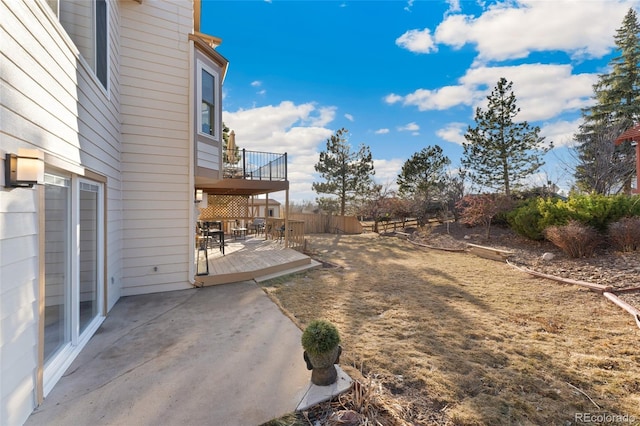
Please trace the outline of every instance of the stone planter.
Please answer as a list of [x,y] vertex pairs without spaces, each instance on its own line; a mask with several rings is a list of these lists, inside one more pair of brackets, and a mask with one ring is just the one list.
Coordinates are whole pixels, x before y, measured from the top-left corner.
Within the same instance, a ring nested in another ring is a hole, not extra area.
[[319,354],[311,354],[304,350],[304,358],[308,370],[312,370],[311,381],[314,384],[320,386],[327,386],[336,382],[337,378],[337,371],[334,365],[339,363],[339,358],[343,348],[339,344],[331,351]]

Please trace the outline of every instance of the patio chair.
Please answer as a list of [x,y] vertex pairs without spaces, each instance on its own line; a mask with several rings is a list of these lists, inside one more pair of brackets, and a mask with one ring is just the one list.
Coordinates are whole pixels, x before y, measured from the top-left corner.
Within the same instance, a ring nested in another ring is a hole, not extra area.
[[250,226],[251,230],[252,229],[256,235],[259,235],[265,231],[265,220],[262,218],[254,218]]

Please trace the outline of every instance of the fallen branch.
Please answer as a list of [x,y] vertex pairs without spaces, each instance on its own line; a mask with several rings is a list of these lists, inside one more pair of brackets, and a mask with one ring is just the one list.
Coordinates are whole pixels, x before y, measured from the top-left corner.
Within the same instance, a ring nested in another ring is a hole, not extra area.
[[604,292],[603,295],[608,299],[631,314],[634,318],[637,325],[640,329],[640,310],[639,310],[633,306],[622,300],[616,295],[610,292]]
[[591,290],[603,293],[613,291],[613,287],[598,284],[590,283],[582,281],[559,277],[534,271],[527,268],[521,267],[511,263],[507,259],[507,264],[508,264],[515,268],[524,272],[538,277],[545,278],[564,283],[586,287]]
[[513,255],[514,253],[510,251],[475,244],[467,243],[467,251],[471,252],[471,253],[484,258],[488,258],[493,260],[504,261],[509,257]]
[[598,410],[602,409],[594,402],[592,398],[583,391],[577,387],[568,382],[566,382],[567,384],[582,394],[590,400]]
[[640,292],[640,286],[635,286],[637,287],[632,287],[622,288],[613,290],[611,291],[617,294],[621,293],[636,292]]

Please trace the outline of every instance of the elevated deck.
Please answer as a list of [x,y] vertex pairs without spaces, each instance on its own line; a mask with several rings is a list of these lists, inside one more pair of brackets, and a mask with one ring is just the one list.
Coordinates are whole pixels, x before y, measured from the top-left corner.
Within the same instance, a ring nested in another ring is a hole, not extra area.
[[[275,275],[288,273],[320,266],[320,264],[306,255],[291,248],[284,248],[283,241],[266,240],[260,237],[251,236],[241,239],[235,240],[231,237],[225,241],[225,252],[224,256],[218,248],[211,248],[207,250],[208,267],[209,275],[197,275],[195,279],[197,286],[207,286],[230,283],[248,280],[254,280],[258,281]],[[206,270],[204,251],[198,251],[196,258],[198,262],[197,271],[201,272]]]

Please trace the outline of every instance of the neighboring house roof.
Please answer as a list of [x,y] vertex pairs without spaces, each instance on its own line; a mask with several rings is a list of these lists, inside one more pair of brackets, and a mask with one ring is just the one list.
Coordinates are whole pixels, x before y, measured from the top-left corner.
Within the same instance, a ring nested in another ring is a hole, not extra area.
[[[265,199],[255,199],[251,202],[255,205],[265,205]],[[278,205],[278,206],[282,204],[281,203],[274,199],[269,198],[268,200],[268,204],[271,206]]]

